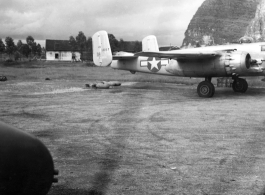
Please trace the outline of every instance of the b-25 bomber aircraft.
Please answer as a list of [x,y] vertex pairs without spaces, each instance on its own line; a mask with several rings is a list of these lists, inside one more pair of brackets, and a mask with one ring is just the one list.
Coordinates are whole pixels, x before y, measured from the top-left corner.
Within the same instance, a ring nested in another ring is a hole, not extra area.
[[172,76],[204,78],[206,79],[198,84],[197,92],[200,97],[212,97],[215,92],[215,88],[211,81],[213,77],[232,77],[233,81],[232,86],[234,92],[238,92],[245,93],[248,88],[248,84],[246,80],[239,77],[252,76],[265,76],[265,64],[262,62],[265,61],[265,42],[261,43],[236,44],[204,47],[177,50],[167,51],[159,51],[158,45],[156,37],[152,35],[145,37],[142,41],[142,52],[136,53],[119,52],[115,55],[112,55],[107,32],[105,31],[98,31],[92,36],[93,46],[93,60],[96,66],[110,66],[115,69],[127,70],[134,74],[136,72],[140,72],[149,73]]

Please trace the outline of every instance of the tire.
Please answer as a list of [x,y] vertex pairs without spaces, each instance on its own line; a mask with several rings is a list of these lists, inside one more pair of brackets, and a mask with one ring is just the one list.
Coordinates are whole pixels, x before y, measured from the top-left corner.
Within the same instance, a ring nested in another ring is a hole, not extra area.
[[197,88],[197,92],[200,97],[204,97],[208,98],[213,97],[213,96],[215,92],[215,88],[213,84],[211,82],[207,81],[204,81],[200,83],[199,84]]
[[232,85],[232,89],[233,87],[234,92],[239,92],[244,93],[246,92],[248,88],[248,84],[246,80],[241,78],[239,78],[235,80],[234,81]]

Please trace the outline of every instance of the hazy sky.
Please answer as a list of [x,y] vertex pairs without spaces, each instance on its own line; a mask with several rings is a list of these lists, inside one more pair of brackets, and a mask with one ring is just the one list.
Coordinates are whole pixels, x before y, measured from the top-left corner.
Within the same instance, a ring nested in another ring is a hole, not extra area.
[[0,0],[0,38],[5,39],[5,37],[10,36],[14,39],[25,39],[28,35],[32,35],[36,40],[55,39],[63,39],[68,40],[71,35],[76,36],[79,31],[83,31],[86,36],[92,36],[97,30],[105,30],[112,34],[118,39],[122,38],[126,41],[142,40],[145,36],[153,34],[157,36],[159,45],[181,45],[184,37],[184,33],[190,21],[197,10],[204,0]]

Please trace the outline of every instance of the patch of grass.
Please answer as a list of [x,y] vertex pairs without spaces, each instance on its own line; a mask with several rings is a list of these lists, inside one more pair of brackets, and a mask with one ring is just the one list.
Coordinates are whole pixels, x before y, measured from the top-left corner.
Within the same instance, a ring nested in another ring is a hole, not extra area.
[[[114,80],[126,82],[142,82],[165,83],[173,83],[191,85],[195,84],[196,85],[204,79],[202,78],[195,78],[183,77],[169,76],[140,73],[132,74],[128,71],[119,70],[115,70],[110,67],[98,67],[93,65],[93,62],[80,63],[62,62],[36,61],[32,61],[30,62],[15,62],[15,64],[6,66],[2,62],[2,66],[0,63],[0,75],[4,75],[9,78],[25,80],[45,80],[45,78],[49,78],[55,80],[75,80],[98,81],[112,81]],[[265,87],[265,83],[260,80],[264,77],[246,77],[250,87]],[[215,77],[212,83],[216,84],[217,82]]]

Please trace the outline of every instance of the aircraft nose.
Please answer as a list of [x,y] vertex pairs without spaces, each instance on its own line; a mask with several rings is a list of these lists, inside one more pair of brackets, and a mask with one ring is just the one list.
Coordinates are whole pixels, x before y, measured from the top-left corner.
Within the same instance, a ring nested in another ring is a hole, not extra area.
[[36,194],[43,195],[47,194],[53,182],[59,181],[53,176],[59,174],[58,170],[54,170],[54,166],[52,157],[50,153],[44,144],[39,140],[31,135],[24,132],[16,128],[0,122],[0,194],[11,194],[30,195]]

